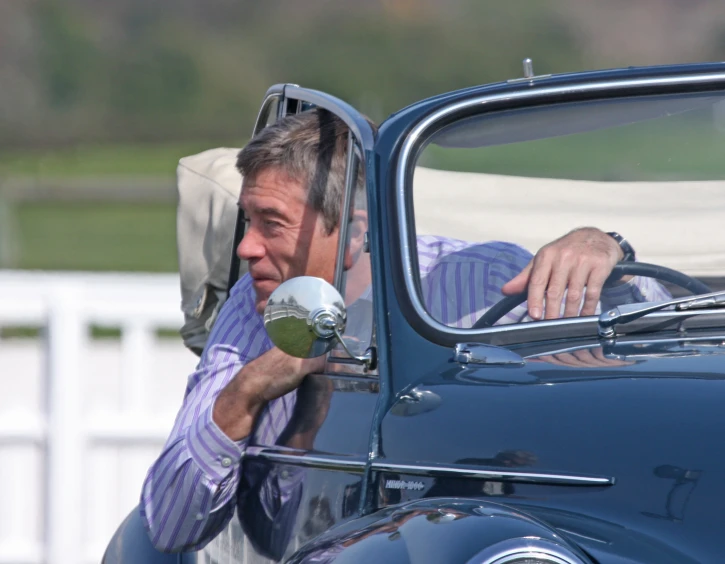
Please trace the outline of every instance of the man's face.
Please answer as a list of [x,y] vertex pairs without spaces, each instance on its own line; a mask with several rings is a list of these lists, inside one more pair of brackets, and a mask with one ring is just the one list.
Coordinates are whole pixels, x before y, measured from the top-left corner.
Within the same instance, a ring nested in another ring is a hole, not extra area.
[[329,235],[325,231],[322,215],[307,204],[307,190],[301,183],[289,177],[285,172],[275,168],[261,170],[252,180],[244,179],[239,203],[248,221],[243,240],[237,248],[238,257],[247,261],[256,296],[256,308],[259,313],[263,312],[270,294],[283,282],[294,277],[305,275],[319,277],[331,283],[333,278],[338,236],[338,230]]

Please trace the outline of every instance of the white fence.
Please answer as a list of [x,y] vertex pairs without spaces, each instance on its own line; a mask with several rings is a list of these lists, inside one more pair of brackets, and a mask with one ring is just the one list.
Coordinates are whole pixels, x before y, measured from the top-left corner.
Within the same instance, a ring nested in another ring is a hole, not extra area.
[[[162,328],[178,329],[182,323],[177,275],[70,274],[0,271],[0,327],[42,327],[42,338],[0,338],[0,564],[81,564],[99,562],[109,538],[124,516],[137,504],[141,483],[149,464],[162,446],[181,400],[187,376],[193,369],[197,358],[185,350],[179,339],[157,339],[156,331]],[[94,326],[120,328],[121,339],[91,339],[90,330]]]

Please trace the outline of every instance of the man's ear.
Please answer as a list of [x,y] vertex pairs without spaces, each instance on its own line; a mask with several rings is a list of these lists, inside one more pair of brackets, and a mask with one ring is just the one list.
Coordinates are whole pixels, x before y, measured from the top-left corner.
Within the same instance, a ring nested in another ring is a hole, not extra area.
[[349,228],[349,245],[346,251],[345,258],[345,270],[350,269],[357,261],[360,255],[363,251],[365,235],[368,229],[368,216],[367,211],[360,209],[356,209],[353,213]]

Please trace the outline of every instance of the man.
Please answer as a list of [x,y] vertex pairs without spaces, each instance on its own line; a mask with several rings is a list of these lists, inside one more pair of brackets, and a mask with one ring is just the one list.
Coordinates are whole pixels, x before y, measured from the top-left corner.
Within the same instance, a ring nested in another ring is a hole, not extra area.
[[[332,282],[335,265],[346,158],[347,128],[340,120],[325,111],[311,111],[289,116],[264,129],[240,152],[237,165],[244,178],[240,201],[249,225],[236,253],[249,264],[249,272],[234,287],[215,324],[196,371],[189,378],[184,400],[165,448],[148,473],[142,492],[141,512],[154,545],[163,550],[188,550],[202,547],[228,523],[239,500],[250,492],[254,477],[245,474],[241,458],[251,435],[260,444],[274,444],[284,431],[288,447],[309,448],[321,421],[290,431],[286,425],[294,420],[296,392],[305,376],[323,369],[324,359],[292,359],[271,344],[265,332],[261,315],[272,292],[284,281],[300,275],[316,276]],[[420,238],[418,248],[428,308],[434,312],[439,301],[465,305],[451,323],[466,327],[494,295],[511,294],[529,288],[528,315],[535,319],[559,317],[563,303],[565,316],[593,314],[599,302],[604,281],[624,254],[615,240],[596,228],[578,229],[547,245],[531,261],[529,252],[507,243],[477,245],[438,238]],[[367,219],[363,204],[350,217],[350,244],[343,258],[347,272],[346,303],[365,297],[370,293],[370,262],[361,259]],[[449,283],[445,265],[464,256],[475,267],[486,264],[490,273],[500,266],[498,277],[485,282],[489,295],[483,302],[465,301],[460,289]],[[262,497],[289,500],[299,483],[299,476],[264,478]],[[616,290],[624,302],[642,298],[632,280]],[[356,198],[365,199],[361,169]],[[264,506],[268,519],[275,521],[274,509]]]

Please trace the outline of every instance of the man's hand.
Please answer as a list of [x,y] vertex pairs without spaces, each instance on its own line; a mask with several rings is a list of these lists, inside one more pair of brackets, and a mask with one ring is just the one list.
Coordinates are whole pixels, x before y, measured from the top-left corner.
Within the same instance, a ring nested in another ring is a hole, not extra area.
[[[504,285],[501,292],[505,295],[512,295],[522,292],[528,287],[528,313],[534,319],[541,319],[543,313],[546,320],[560,317],[562,299],[566,291],[565,317],[577,316],[583,296],[584,300],[580,315],[585,316],[594,314],[599,301],[602,288],[613,267],[623,258],[623,252],[615,240],[605,233],[595,228],[582,228],[573,231],[543,247],[521,273]],[[544,298],[546,298],[546,307],[544,313]]]
[[270,401],[284,395],[297,388],[307,374],[323,371],[326,357],[303,359],[291,357],[275,347],[242,368],[219,394],[214,405],[213,420],[230,439],[237,441],[248,436],[260,411]]

